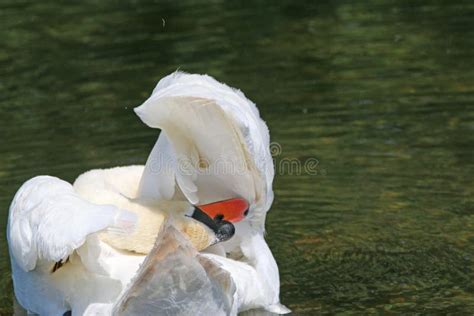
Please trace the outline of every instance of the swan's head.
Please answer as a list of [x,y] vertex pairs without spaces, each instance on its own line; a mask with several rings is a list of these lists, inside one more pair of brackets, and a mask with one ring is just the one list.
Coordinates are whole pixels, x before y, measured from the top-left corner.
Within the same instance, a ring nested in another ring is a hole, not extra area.
[[215,234],[216,242],[228,241],[235,233],[235,228],[234,224],[244,219],[248,214],[249,210],[249,206],[246,200],[239,198],[235,198],[222,201],[210,203],[208,204],[195,206],[191,211],[188,216],[196,220],[205,225]]
[[[274,173],[269,147],[269,135],[267,127],[260,117],[256,106],[239,91],[231,88],[206,75],[192,75],[178,72],[161,79],[150,98],[134,110],[148,126],[162,130],[158,140],[148,159],[140,186],[140,193],[143,197],[170,200],[186,200],[196,206],[197,216],[202,212],[214,221],[220,219],[223,224],[241,221],[250,223],[252,227],[259,231],[264,229],[265,215],[273,200],[272,184]],[[238,209],[238,214],[231,215],[229,210],[226,218],[226,207],[231,206],[222,201],[239,201],[243,206]],[[226,229],[231,227],[223,225]]]

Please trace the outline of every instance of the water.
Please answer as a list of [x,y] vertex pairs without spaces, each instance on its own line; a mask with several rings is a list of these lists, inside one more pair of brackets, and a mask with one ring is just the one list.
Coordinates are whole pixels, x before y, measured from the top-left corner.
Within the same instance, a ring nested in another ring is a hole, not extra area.
[[[250,5],[243,2],[143,1],[94,3],[38,2],[4,0],[0,5],[0,227],[4,232],[9,202],[22,182],[35,175],[50,174],[70,181],[87,169],[144,163],[158,132],[145,127],[131,109],[145,100],[159,78],[179,68],[189,72],[206,73],[242,90],[257,104],[271,131],[277,165],[291,159],[307,165],[302,170],[283,164],[274,184],[276,199],[267,221],[267,238],[279,264],[281,276],[281,299],[298,315],[337,313],[472,313],[474,309],[474,143],[474,4],[470,1],[420,1],[392,0],[374,1],[257,1]],[[10,314],[12,292],[5,234],[0,235],[0,314]]]

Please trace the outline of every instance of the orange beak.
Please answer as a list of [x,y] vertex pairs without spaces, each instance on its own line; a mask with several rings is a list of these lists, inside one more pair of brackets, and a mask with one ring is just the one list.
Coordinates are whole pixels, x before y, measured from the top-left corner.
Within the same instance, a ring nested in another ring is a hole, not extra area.
[[210,217],[210,218],[224,220],[233,223],[238,222],[244,219],[248,213],[249,207],[249,203],[244,199],[238,198],[231,199],[215,202],[209,204],[201,205],[196,206]]

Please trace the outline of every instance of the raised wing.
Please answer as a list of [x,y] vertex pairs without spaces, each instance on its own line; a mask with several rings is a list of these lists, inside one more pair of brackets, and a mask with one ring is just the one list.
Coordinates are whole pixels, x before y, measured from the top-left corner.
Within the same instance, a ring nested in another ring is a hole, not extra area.
[[148,160],[141,185],[141,193],[146,196],[168,199],[181,193],[192,203],[205,203],[237,196],[245,198],[251,203],[250,217],[263,228],[264,217],[273,200],[272,183],[274,173],[272,160],[269,149],[269,135],[267,127],[261,119],[256,106],[240,92],[220,83],[208,76],[186,74],[177,72],[164,78],[159,82],[152,95],[146,102],[135,110],[141,119],[149,126],[162,129],[162,133]]
[[184,195],[193,204],[213,202],[217,199],[231,198],[239,195],[253,202],[256,198],[255,182],[253,178],[251,161],[247,161],[245,150],[240,140],[239,133],[226,117],[223,111],[216,103],[211,100],[189,97],[168,97],[162,99],[146,108],[147,115],[143,117],[145,122],[151,126],[163,129],[172,146],[176,156],[175,162],[177,166],[175,173],[176,182]]
[[175,194],[176,188],[175,172],[177,168],[176,165],[176,155],[172,145],[166,134],[166,131],[162,131],[158,139],[149,156],[140,184],[140,196],[145,198],[171,200]]
[[18,264],[26,271],[34,269],[38,260],[44,260],[54,262],[66,259],[72,252],[83,244],[89,234],[100,231],[106,228],[121,233],[126,233],[132,231],[137,220],[134,214],[117,208],[111,205],[97,205],[88,202],[79,197],[69,183],[54,177],[46,176],[38,176],[24,183],[15,196],[10,208],[7,236],[11,253]]

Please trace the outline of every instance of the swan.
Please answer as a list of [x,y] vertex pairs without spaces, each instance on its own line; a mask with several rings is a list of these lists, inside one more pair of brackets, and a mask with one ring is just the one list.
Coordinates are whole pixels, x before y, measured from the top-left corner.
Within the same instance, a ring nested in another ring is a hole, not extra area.
[[[91,170],[81,175],[71,184],[58,178],[49,176],[37,176],[25,182],[16,193],[9,210],[7,233],[15,295],[19,304],[30,313],[42,315],[62,315],[69,311],[74,315],[103,315],[118,314],[130,292],[140,287],[140,275],[150,267],[151,257],[163,252],[163,247],[175,243],[196,257],[183,267],[188,270],[200,263],[226,276],[231,307],[222,313],[234,315],[242,311],[259,308],[273,313],[284,314],[290,312],[279,300],[280,281],[277,264],[264,238],[266,212],[270,209],[273,199],[272,183],[274,175],[273,163],[269,150],[269,132],[256,107],[242,92],[217,81],[210,76],[175,72],[160,80],[149,98],[134,110],[140,119],[151,128],[162,129],[144,167],[139,165]],[[167,314],[196,314],[195,310],[182,311]],[[143,285],[141,292],[150,285]]]

